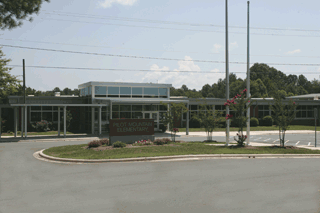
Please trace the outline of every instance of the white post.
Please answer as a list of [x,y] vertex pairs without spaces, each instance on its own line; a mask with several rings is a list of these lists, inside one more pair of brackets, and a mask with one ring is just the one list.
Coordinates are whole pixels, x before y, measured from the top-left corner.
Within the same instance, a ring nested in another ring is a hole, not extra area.
[[27,106],[25,106],[25,110],[24,114],[25,120],[24,119],[25,123],[25,127],[24,125],[25,129],[25,140],[27,137]]
[[[225,45],[226,52],[225,50],[226,56],[226,102],[229,98],[229,61],[228,44],[228,0],[225,1],[226,5],[226,15],[225,20],[226,24],[225,29],[226,27],[226,47]],[[229,136],[230,120],[229,118],[226,122],[226,146],[230,145],[229,144]],[[227,104],[226,109],[226,114],[229,114],[229,107]]]
[[66,106],[64,106],[64,136],[66,139]]
[[1,142],[1,138],[2,130],[1,132],[2,128],[2,115],[1,117],[2,113],[1,115],[2,111],[1,106],[0,108],[0,140]]
[[60,111],[60,106],[58,106],[58,135],[60,138],[60,134],[61,124],[60,125],[61,121],[60,116],[61,116]]
[[112,102],[110,100],[110,119],[112,119]]
[[92,112],[90,113],[92,114],[91,117],[91,130],[92,134],[94,134],[95,126],[95,109],[93,106],[91,109]]
[[101,129],[101,112],[102,106],[99,106],[99,113],[98,111],[99,115],[98,124],[99,122],[98,126],[99,124],[98,130],[99,128],[99,136],[100,136],[102,132]]
[[[250,63],[249,40],[249,6],[250,2],[248,0],[248,10],[247,27],[247,94],[246,92],[247,97],[250,97]],[[247,110],[247,145],[250,145],[250,106]],[[249,105],[249,103],[246,104]]]
[[24,120],[23,122],[24,118],[24,108],[25,107],[21,106],[21,138],[23,138],[24,126]]
[[17,107],[14,107],[14,137],[17,137],[17,127],[18,123],[17,118],[18,117],[17,114]]
[[186,128],[186,135],[189,135],[189,103],[187,103],[187,110],[188,108],[187,115]]

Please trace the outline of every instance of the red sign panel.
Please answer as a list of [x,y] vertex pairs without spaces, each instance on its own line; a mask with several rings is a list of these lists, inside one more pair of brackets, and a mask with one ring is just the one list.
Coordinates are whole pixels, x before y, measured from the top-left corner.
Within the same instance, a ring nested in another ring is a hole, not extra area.
[[119,136],[138,135],[154,135],[154,120],[152,119],[111,119],[110,122],[109,126],[110,130],[109,136]]

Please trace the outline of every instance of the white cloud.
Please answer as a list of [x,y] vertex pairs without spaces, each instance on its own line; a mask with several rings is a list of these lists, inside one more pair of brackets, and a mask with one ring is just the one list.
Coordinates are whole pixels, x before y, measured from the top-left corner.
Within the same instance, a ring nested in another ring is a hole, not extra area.
[[286,52],[286,54],[287,54],[291,55],[296,53],[300,53],[302,51],[300,49],[296,49],[296,50]]
[[138,1],[136,0],[103,0],[105,1],[100,1],[99,4],[101,7],[106,8],[112,7],[112,4],[116,3],[127,6],[131,6],[136,2]]
[[213,47],[212,52],[217,53],[219,53],[219,49],[220,50],[222,46],[219,44],[214,44],[214,49]]
[[230,44],[230,49],[232,50],[238,48],[238,45],[236,41],[231,43]]
[[[201,73],[201,68],[192,61],[192,58],[188,56],[185,56],[185,60],[178,61],[178,68],[172,70],[175,72],[162,72],[165,71],[169,71],[170,69],[169,67],[165,66],[161,68],[156,64],[153,64],[149,69],[155,72],[142,73],[136,74],[142,76],[141,82],[166,83],[171,84],[175,87],[178,88],[184,84],[188,86],[188,88],[194,88],[198,90],[202,88],[203,85],[207,84],[211,85],[217,82],[219,78],[224,78],[224,73],[219,73],[219,69],[214,69],[209,72],[211,73]],[[195,72],[189,72],[191,71],[197,71]]]

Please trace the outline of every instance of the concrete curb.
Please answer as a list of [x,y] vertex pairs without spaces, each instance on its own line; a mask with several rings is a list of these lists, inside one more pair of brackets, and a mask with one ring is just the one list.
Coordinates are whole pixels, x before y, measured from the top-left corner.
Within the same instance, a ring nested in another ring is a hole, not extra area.
[[53,161],[67,162],[74,163],[97,163],[120,162],[129,162],[152,161],[166,160],[189,159],[200,159],[198,158],[207,159],[217,159],[215,158],[224,159],[228,159],[255,158],[320,158],[320,154],[213,154],[191,155],[168,156],[150,157],[131,158],[113,159],[96,159],[91,160],[87,159],[78,159],[60,158],[49,156],[43,153],[44,149],[39,152],[40,156],[46,159]]

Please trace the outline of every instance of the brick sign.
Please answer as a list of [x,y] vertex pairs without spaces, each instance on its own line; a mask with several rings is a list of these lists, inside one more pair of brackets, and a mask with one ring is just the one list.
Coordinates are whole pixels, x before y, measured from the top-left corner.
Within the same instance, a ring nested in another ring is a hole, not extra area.
[[154,135],[154,120],[152,119],[111,119],[110,122],[109,126],[110,130],[109,136],[119,136],[138,135]]

